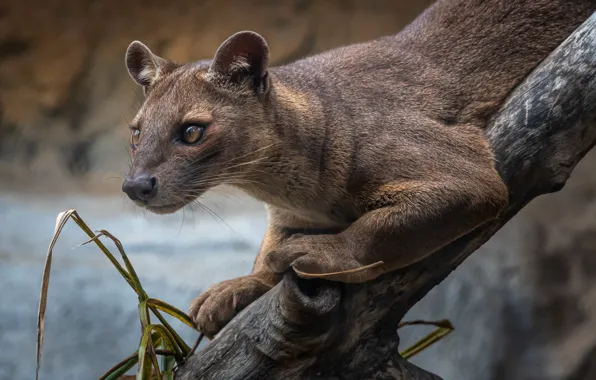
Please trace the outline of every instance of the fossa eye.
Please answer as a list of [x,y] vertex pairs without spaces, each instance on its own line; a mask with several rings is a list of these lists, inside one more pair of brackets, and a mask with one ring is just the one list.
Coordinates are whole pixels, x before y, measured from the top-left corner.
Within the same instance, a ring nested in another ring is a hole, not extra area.
[[205,127],[200,125],[194,124],[185,126],[183,131],[182,138],[184,142],[190,144],[194,144],[198,142],[203,136]]
[[132,130],[131,141],[131,147],[133,151],[136,150],[137,146],[139,142],[140,134],[140,130],[138,129],[134,129]]

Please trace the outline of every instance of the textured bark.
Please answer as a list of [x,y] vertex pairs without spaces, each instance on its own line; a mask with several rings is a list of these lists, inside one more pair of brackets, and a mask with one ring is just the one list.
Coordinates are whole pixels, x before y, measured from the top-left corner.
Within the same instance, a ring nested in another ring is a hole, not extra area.
[[397,325],[406,312],[533,199],[541,195],[561,190],[577,164],[596,143],[596,13],[548,57],[511,95],[487,127],[487,135],[496,156],[498,170],[510,189],[510,206],[501,218],[466,235],[418,264],[383,276],[369,283],[356,285],[303,280],[288,272],[283,281],[237,316],[206,348],[192,357],[177,372],[177,379],[409,379],[439,379],[433,375],[403,360],[398,353]]

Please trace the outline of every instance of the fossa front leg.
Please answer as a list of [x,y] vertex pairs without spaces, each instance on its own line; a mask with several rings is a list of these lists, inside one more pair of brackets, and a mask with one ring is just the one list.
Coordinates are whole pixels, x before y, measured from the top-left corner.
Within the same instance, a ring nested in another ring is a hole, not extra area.
[[368,211],[341,233],[334,235],[305,236],[288,241],[273,254],[267,256],[267,262],[274,272],[281,273],[292,267],[302,278],[320,278],[349,283],[359,283],[369,281],[384,273],[405,267],[419,261],[482,224],[498,216],[508,200],[507,188],[494,169],[476,173],[465,173],[465,178],[447,177],[437,181],[411,181],[387,184],[369,193]]
[[251,274],[221,282],[211,286],[192,302],[189,313],[198,329],[210,338],[216,335],[236,314],[269,290],[281,280],[281,275],[274,272],[265,264],[265,257],[281,245],[288,237],[282,228],[278,228],[275,217],[270,215],[269,225],[254,264]]

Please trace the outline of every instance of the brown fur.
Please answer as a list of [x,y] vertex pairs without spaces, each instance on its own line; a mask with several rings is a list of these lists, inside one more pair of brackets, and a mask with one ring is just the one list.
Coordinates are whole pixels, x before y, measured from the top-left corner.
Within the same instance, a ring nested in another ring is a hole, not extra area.
[[[146,89],[146,100],[131,126],[141,131],[130,175],[147,172],[157,178],[157,195],[143,206],[154,212],[173,212],[202,194],[206,190],[221,183],[237,186],[268,205],[269,226],[251,275],[214,285],[194,301],[190,314],[208,337],[216,334],[230,319],[236,310],[242,309],[280,280],[280,274],[292,266],[302,277],[321,277],[344,282],[363,282],[419,261],[460,236],[498,216],[508,200],[507,189],[496,171],[482,128],[510,91],[596,8],[595,0],[439,0],[399,34],[339,48],[280,67],[268,68],[269,49],[261,36],[250,32],[237,33],[221,45],[213,60],[181,65],[154,56],[145,46],[135,41],[127,51],[127,65],[132,77]],[[208,125],[202,142],[191,146],[174,141],[186,120]],[[145,74],[156,73],[153,80]]]

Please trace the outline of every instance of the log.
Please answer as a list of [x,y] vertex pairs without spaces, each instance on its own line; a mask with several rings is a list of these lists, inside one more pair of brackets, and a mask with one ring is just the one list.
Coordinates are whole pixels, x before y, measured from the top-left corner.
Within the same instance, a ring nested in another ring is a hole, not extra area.
[[236,316],[206,348],[190,357],[176,372],[176,379],[252,380],[265,379],[389,379],[412,380],[441,379],[401,358],[398,351],[399,337],[397,333],[398,324],[409,309],[447,276],[533,199],[541,195],[561,190],[577,164],[596,143],[596,12],[571,35],[514,90],[487,126],[487,135],[497,161],[497,169],[510,190],[510,204],[501,218],[478,228],[417,264],[385,275],[371,282],[363,284],[343,284],[319,280],[302,280],[292,272],[286,273],[283,281]]

